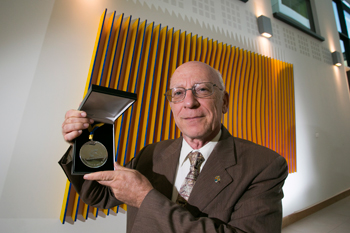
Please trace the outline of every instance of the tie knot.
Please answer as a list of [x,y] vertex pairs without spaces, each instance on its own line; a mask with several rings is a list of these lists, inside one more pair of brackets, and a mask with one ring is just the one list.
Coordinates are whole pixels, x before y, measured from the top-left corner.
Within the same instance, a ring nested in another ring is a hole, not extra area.
[[190,161],[191,167],[195,167],[193,168],[198,169],[200,166],[204,161],[205,160],[203,156],[200,152],[196,151],[189,153],[189,155],[188,156]]

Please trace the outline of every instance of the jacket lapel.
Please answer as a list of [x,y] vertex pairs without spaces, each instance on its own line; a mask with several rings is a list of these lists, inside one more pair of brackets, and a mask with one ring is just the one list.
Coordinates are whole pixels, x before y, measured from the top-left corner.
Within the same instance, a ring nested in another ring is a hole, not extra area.
[[[228,185],[233,181],[233,177],[228,173],[226,169],[236,164],[236,158],[234,152],[234,139],[224,127],[222,127],[222,135],[218,143],[214,149],[205,165],[202,170],[192,191],[188,201],[191,206],[196,206],[200,212],[214,199],[216,195],[220,192]],[[215,181],[216,176],[220,178],[220,181],[216,182]]]
[[162,193],[168,198],[170,199],[172,198],[173,186],[175,180],[175,176],[178,162],[180,154],[182,143],[182,137],[175,139],[168,147],[160,148],[161,152],[154,155],[153,160],[153,166],[154,178],[152,183],[153,187]]

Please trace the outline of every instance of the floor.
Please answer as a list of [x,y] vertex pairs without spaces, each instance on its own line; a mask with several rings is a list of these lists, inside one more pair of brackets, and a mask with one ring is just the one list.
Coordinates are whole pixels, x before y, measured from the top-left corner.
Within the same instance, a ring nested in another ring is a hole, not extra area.
[[344,233],[350,233],[350,196],[343,199],[313,214],[290,225],[282,229],[282,233]]

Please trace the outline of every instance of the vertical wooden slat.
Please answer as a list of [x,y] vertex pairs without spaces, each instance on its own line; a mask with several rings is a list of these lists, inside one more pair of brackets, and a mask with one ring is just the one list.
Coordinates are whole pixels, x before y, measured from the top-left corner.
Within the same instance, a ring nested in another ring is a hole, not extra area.
[[224,60],[222,68],[219,70],[222,75],[224,85],[226,84],[228,76],[229,68],[231,65],[230,61],[233,61],[231,60],[232,50],[233,50],[232,46],[227,45],[226,52],[226,56]]
[[209,65],[210,65],[211,57],[212,57],[213,43],[213,39],[210,39],[208,42],[208,46],[206,58],[205,63]]
[[179,48],[178,53],[179,51],[178,58],[178,65],[180,65],[184,63],[185,49],[186,36],[186,32],[182,32],[180,36],[180,41]]
[[125,66],[122,67],[121,77],[123,77],[121,84],[122,84],[120,90],[127,91],[128,91],[130,82],[131,82],[131,75],[133,67],[132,65],[135,57],[136,43],[136,41],[138,34],[140,19],[136,19],[134,23],[133,23],[131,27],[130,32],[131,35],[130,40],[127,41],[127,45],[125,53],[125,58],[126,62]]
[[295,122],[295,110],[294,83],[293,65],[288,63],[287,68],[287,75],[289,82],[288,89],[290,94],[289,96],[289,100],[290,112],[289,112],[291,120],[289,124],[288,130],[290,130],[292,135],[291,134],[292,139],[289,141],[292,143],[291,150],[293,157],[291,165],[290,172],[296,172],[296,164],[297,160],[296,153],[296,141]]
[[140,134],[141,128],[140,121],[143,116],[141,113],[143,113],[142,104],[145,98],[145,87],[147,75],[147,71],[149,62],[149,58],[151,50],[152,39],[154,26],[154,22],[147,26],[146,31],[144,46],[144,50],[142,55],[141,62],[140,77],[136,91],[138,95],[138,101],[133,105],[136,105],[135,113],[134,117],[135,116],[133,120],[135,125],[132,133],[133,139],[131,143],[130,153],[133,157],[136,153],[138,149],[140,141]]
[[190,61],[194,61],[196,60],[197,50],[197,41],[198,35],[193,35],[191,39],[191,48],[190,57]]
[[253,139],[252,131],[253,127],[253,113],[252,115],[253,107],[253,103],[254,95],[253,97],[254,87],[254,61],[255,55],[253,52],[249,52],[250,67],[249,70],[248,87],[248,91],[247,96],[248,94],[247,105],[247,116],[248,120],[247,133],[247,140],[248,140],[252,141]]
[[216,59],[214,59],[213,68],[217,70],[219,70],[220,65],[223,53],[224,53],[224,47],[222,42],[218,44],[217,49]]
[[218,41],[216,41],[212,43],[212,51],[211,56],[209,62],[210,63],[206,63],[209,65],[213,67],[214,67],[215,63],[215,61],[217,58],[217,53]]
[[[179,30],[174,33],[172,43],[172,49],[171,54],[172,54],[170,62],[168,82],[169,83],[168,87],[169,89],[170,81],[171,77],[178,65],[178,58],[180,42],[180,30]],[[171,124],[170,137],[168,138],[173,138],[171,139],[177,138],[180,136],[180,132],[177,128],[174,120],[171,116],[171,113],[170,115],[170,120]],[[200,49],[197,49],[197,57],[198,55],[198,51],[200,51]],[[202,43],[198,42],[197,42],[198,45]]]
[[[224,84],[224,88],[225,86],[226,81],[227,83],[227,78],[228,66],[230,59],[232,48],[231,46],[227,46],[226,51],[227,49],[225,60],[223,63],[222,69],[220,70],[219,70],[222,75],[223,82]],[[222,124],[225,125],[226,125],[225,118],[226,120],[225,116],[228,114],[222,116]],[[224,91],[226,91],[225,88]]]
[[[122,83],[124,79],[122,77],[122,65],[126,56],[127,41],[129,34],[133,29],[130,29],[131,19],[130,15],[122,24],[120,27],[120,39],[114,48],[115,49],[114,53],[116,53],[114,60],[112,65],[113,67],[111,75],[112,78],[110,84],[114,89],[119,89],[119,84],[122,89]],[[122,148],[122,143],[125,135],[121,133],[123,130],[123,122],[125,113],[114,122],[115,131],[115,139],[116,155],[116,159],[118,163],[125,164],[124,157],[120,156],[120,144]],[[121,78],[122,79],[121,84],[120,82]],[[134,27],[134,32],[136,30]],[[135,23],[134,26],[135,28]]]
[[[134,62],[138,57],[137,52],[139,52],[137,45],[137,40],[139,33],[140,19],[136,19],[131,26],[129,34],[130,34],[129,40],[125,41],[125,58],[126,64],[121,68],[121,72],[120,76],[123,77],[120,81],[118,85],[120,90],[127,91],[131,88],[129,87],[135,84],[132,78],[131,78],[134,71],[134,65],[133,67]],[[118,136],[118,146],[117,155],[119,159],[118,161],[121,165],[125,165],[126,162],[129,161],[126,157],[127,157],[127,144],[129,136],[130,128],[130,121],[134,106],[133,106],[125,112],[117,121],[116,127],[119,132]],[[141,26],[141,28],[144,28],[145,21]]]
[[94,207],[92,207],[92,213],[95,218],[99,217],[98,216],[98,213],[99,209]]
[[124,14],[121,14],[118,19],[114,24],[112,29],[113,37],[111,47],[110,46],[111,51],[111,55],[108,68],[107,78],[106,82],[105,87],[112,87],[112,85],[111,83],[114,76],[113,73],[113,71],[117,70],[115,68],[116,60],[118,56],[117,55],[118,46],[120,37],[120,33],[122,30],[123,21],[124,17]]
[[256,132],[257,126],[257,107],[256,109],[257,103],[257,98],[258,78],[258,55],[254,53],[253,54],[252,61],[253,59],[252,70],[253,70],[251,78],[252,78],[252,82],[251,105],[251,139],[253,142],[257,142],[257,130]]
[[112,52],[109,48],[111,41],[113,38],[113,28],[115,16],[115,12],[113,12],[106,23],[105,27],[104,27],[106,31],[106,36],[103,49],[101,60],[101,64],[99,68],[98,76],[96,82],[97,85],[104,86],[107,78],[109,61]]
[[122,34],[120,46],[118,45],[117,51],[116,67],[116,71],[114,74],[113,72],[114,78],[113,82],[114,81],[113,85],[114,89],[119,89],[120,81],[122,78],[121,73],[122,75],[122,69],[123,63],[125,60],[125,55],[127,44],[127,40],[129,35],[130,29],[131,20],[131,16],[129,16],[125,21],[122,26]]
[[257,80],[257,92],[256,115],[256,128],[257,140],[256,142],[261,145],[262,145],[263,140],[262,139],[262,125],[263,127],[262,120],[263,116],[262,111],[263,111],[262,104],[263,99],[262,96],[263,80],[262,75],[263,72],[262,71],[263,67],[262,66],[263,62],[262,61],[263,59],[261,55],[258,55],[258,61]]
[[[178,50],[177,60],[177,64],[175,68],[179,66],[184,63],[185,52],[186,40],[186,32],[182,32],[180,35],[179,40]],[[177,127],[176,130],[176,136],[177,138],[181,136],[181,133],[179,129]]]
[[261,120],[262,140],[262,145],[265,146],[267,145],[267,130],[266,130],[268,125],[267,121],[268,117],[268,103],[267,94],[268,96],[267,90],[268,92],[267,85],[267,76],[266,72],[267,60],[265,56],[263,56],[262,59],[262,93],[261,106],[262,112],[261,116],[262,116]]
[[266,66],[265,70],[266,80],[267,93],[266,97],[267,101],[267,109],[266,122],[267,126],[266,131],[267,132],[266,135],[267,142],[266,146],[270,148],[272,144],[271,133],[272,135],[271,131],[272,111],[272,100],[271,95],[273,95],[272,89],[271,86],[270,59],[269,60],[266,56]]
[[89,205],[85,204],[83,208],[83,214],[82,212],[84,219],[88,219],[89,207]]
[[191,47],[191,43],[192,33],[188,33],[190,34],[186,34],[185,44],[185,48],[184,55],[183,63],[185,63],[189,61],[190,61]]
[[222,75],[223,71],[223,68],[225,63],[226,57],[227,51],[228,53],[228,47],[226,43],[224,46],[223,44],[223,48],[222,51],[224,52],[222,52],[219,65],[218,64],[217,69]]
[[109,209],[100,209],[100,211],[102,211],[107,217],[109,214]]
[[201,61],[202,51],[203,36],[199,37],[197,37],[196,53],[196,56],[195,61]]
[[[171,61],[172,51],[172,43],[174,31],[174,27],[168,31],[166,46],[165,60],[163,63],[164,67],[163,74],[163,81],[164,83],[163,88],[164,88],[161,93],[165,93],[168,88],[170,83],[169,80],[171,75],[170,72]],[[164,101],[164,113],[163,120],[162,135],[161,140],[165,140],[170,138],[170,129],[171,117],[170,106],[168,101]]]
[[[124,136],[120,144],[122,146],[118,147],[118,151],[117,155],[120,157],[119,161],[121,165],[125,165],[134,155],[130,153],[130,148],[131,143],[130,137],[132,137],[132,132],[134,132],[134,128],[138,126],[132,123],[134,122],[133,118],[135,114],[135,105],[132,105],[130,111],[129,110],[125,113],[125,117],[126,121],[125,121],[123,129],[119,134]],[[130,80],[131,78],[130,84],[128,87],[128,91],[134,93],[136,92],[136,90],[140,74],[141,67],[141,63],[143,51],[143,47],[145,39],[146,32],[146,28],[147,20],[141,23],[138,29],[136,47],[130,75]]]
[[65,189],[63,201],[61,209],[60,220],[63,225],[65,222],[68,208],[68,204],[70,196],[71,187],[72,187],[71,183],[67,179]]
[[71,216],[74,222],[75,221],[76,221],[78,214],[79,204],[80,200],[80,196],[77,194],[76,193],[73,206],[73,210]]
[[234,86],[233,95],[234,93],[233,109],[234,109],[232,118],[231,119],[234,125],[233,134],[237,137],[241,137],[241,124],[239,121],[241,118],[241,114],[240,116],[241,109],[239,109],[239,104],[241,103],[240,94],[241,94],[240,89],[241,75],[244,59],[243,49],[239,49],[239,56],[238,65],[236,68],[236,72]]
[[235,48],[234,55],[235,58],[232,66],[230,82],[227,87],[228,92],[231,97],[229,100],[228,120],[226,121],[228,122],[227,126],[230,133],[235,136],[236,135],[234,129],[235,127],[234,114],[237,114],[236,109],[237,111],[235,104],[234,104],[236,99],[235,92],[235,84],[237,77],[236,73],[237,71],[237,67],[239,63],[240,54],[240,50],[237,48]]
[[281,101],[281,97],[283,93],[284,83],[285,85],[284,79],[283,68],[281,62],[277,61],[276,64],[276,70],[275,68],[276,74],[276,80],[277,84],[278,94],[276,98],[277,112],[277,117],[278,119],[276,123],[278,135],[277,141],[278,140],[276,151],[280,154],[283,150],[283,145],[285,144],[282,135],[284,134],[283,130],[284,132],[283,126],[284,128],[283,122],[285,121],[285,117],[282,113],[282,109],[286,106],[283,106],[283,102]]
[[205,38],[202,42],[202,46],[201,55],[199,60],[204,63],[206,62],[206,59],[208,55],[208,38]]
[[147,73],[145,91],[145,97],[142,104],[143,106],[143,116],[141,120],[140,127],[143,127],[141,128],[140,137],[141,137],[140,142],[138,149],[138,151],[142,149],[146,144],[146,138],[148,134],[148,129],[150,117],[151,106],[153,95],[153,90],[152,92],[153,87],[156,70],[157,54],[158,45],[159,41],[159,36],[160,28],[161,27],[157,26],[152,33],[153,33],[153,38],[151,44],[151,53],[149,57],[149,68]]
[[230,102],[233,98],[232,99],[233,94],[231,91],[231,81],[233,80],[233,76],[232,73],[234,65],[233,65],[237,59],[235,59],[236,52],[236,48],[234,47],[231,48],[231,53],[228,64],[227,70],[227,74],[222,77],[224,77],[224,81],[223,79],[225,85],[226,91],[229,95],[229,100],[227,112],[224,116],[223,118],[224,118],[223,122],[226,128],[232,133],[231,130],[231,126],[230,126],[232,122],[230,120],[229,122],[230,116],[230,114],[232,110],[232,108],[230,107],[232,103]]
[[275,146],[275,140],[274,142],[275,136],[274,130],[275,118],[275,90],[274,85],[275,81],[273,77],[273,73],[272,69],[273,65],[273,59],[269,58],[268,59],[268,69],[269,91],[269,104],[270,102],[269,111],[269,140],[270,140],[269,144],[269,148],[270,148],[274,150]]
[[250,76],[251,70],[251,52],[246,51],[247,63],[245,71],[245,75],[243,91],[244,92],[243,107],[242,117],[243,131],[243,138],[248,140],[252,136],[250,135],[251,121],[250,113],[251,103],[251,74]]
[[161,136],[160,116],[162,116],[161,109],[162,103],[164,103],[165,99],[162,95],[163,94],[162,89],[162,73],[164,56],[165,52],[166,40],[167,31],[167,27],[161,29],[159,36],[158,57],[157,56],[154,88],[154,96],[152,106],[153,106],[152,113],[150,129],[154,129],[154,132],[150,132],[149,137],[148,144],[150,144],[156,141],[159,141]]
[[103,51],[103,45],[100,44],[103,43],[106,32],[104,30],[105,20],[107,12],[107,8],[105,10],[101,16],[98,31],[96,38],[95,45],[90,65],[90,67],[87,80],[85,87],[84,96],[93,82],[94,84],[97,78],[98,70],[98,64],[100,64],[102,49]]
[[[162,30],[161,36],[162,38],[162,46],[163,50],[161,64],[161,69],[158,70],[158,75],[160,75],[160,79],[161,83],[159,90],[159,93],[165,93],[165,92],[167,88],[167,83],[163,80],[166,75],[164,63],[165,62],[167,61],[167,55],[166,50],[167,52],[168,33],[167,26],[165,31]],[[162,140],[162,135],[164,118],[165,110],[165,105],[166,101],[165,98],[159,98],[158,103],[157,115],[157,119],[156,134],[157,134],[156,141],[158,141]]]

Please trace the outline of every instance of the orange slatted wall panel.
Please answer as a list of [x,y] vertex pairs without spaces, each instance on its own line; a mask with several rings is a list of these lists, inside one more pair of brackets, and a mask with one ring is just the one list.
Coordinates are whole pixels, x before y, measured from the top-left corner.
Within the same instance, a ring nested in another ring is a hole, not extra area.
[[[222,73],[226,89],[230,96],[228,113],[224,115],[222,122],[232,135],[249,140],[270,148],[274,150],[286,158],[291,173],[296,171],[295,105],[294,94],[293,66],[287,63],[202,37],[152,23],[142,22],[123,15],[117,16],[115,12],[107,15],[107,9],[102,15],[85,90],[87,90],[91,84],[95,84],[125,91],[137,93],[138,101],[115,121],[115,131],[116,159],[120,164],[124,164],[134,157],[145,145],[161,140],[176,138],[181,135],[172,118],[169,104],[163,94],[167,90],[171,75],[178,66],[185,62],[195,60],[205,62]],[[61,223],[65,222],[67,216],[71,216],[75,222],[80,214],[86,219],[90,216],[97,217],[99,213],[108,215],[110,210],[99,210],[82,203],[78,195],[67,180],[66,189],[61,214]],[[112,211],[117,212],[119,207],[114,207]],[[123,204],[122,208],[127,209]]]

